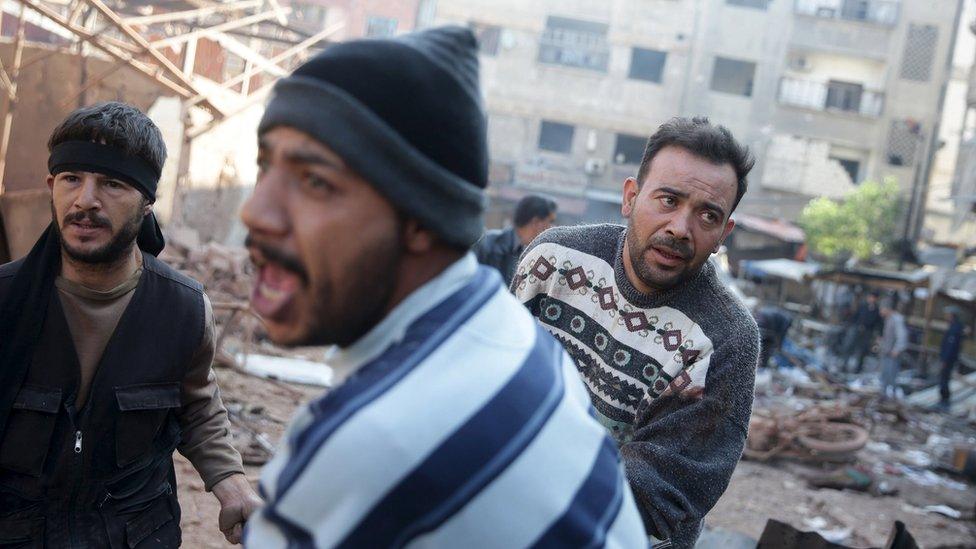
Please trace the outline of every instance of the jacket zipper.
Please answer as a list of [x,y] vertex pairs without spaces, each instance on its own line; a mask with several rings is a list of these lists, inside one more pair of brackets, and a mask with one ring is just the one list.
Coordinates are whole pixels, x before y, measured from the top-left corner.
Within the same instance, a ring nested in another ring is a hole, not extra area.
[[74,434],[74,454],[72,457],[72,467],[71,467],[73,479],[71,496],[69,501],[68,514],[67,518],[68,522],[68,526],[69,542],[72,546],[76,545],[75,520],[76,520],[75,509],[81,482],[83,465],[82,446],[83,435],[77,421],[77,413],[74,407],[73,400],[70,404],[66,404],[66,409],[71,429]]

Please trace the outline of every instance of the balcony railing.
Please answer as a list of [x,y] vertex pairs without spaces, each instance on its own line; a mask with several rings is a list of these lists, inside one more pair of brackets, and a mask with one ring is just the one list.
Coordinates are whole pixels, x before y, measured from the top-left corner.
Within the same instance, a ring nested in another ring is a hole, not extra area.
[[871,118],[878,118],[883,111],[884,93],[867,90],[858,85],[838,82],[825,83],[788,77],[784,77],[780,83],[779,100],[781,104],[829,112],[849,113]]
[[899,17],[901,0],[795,0],[795,12],[799,14],[819,17],[823,18],[865,22],[889,26],[896,25]]

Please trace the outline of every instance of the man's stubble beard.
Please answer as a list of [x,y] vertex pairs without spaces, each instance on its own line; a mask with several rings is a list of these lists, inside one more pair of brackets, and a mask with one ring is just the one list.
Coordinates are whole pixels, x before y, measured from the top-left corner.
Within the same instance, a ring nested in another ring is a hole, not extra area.
[[[126,221],[107,243],[100,247],[89,251],[74,249],[63,237],[60,224],[55,223],[62,249],[71,260],[91,266],[109,266],[121,262],[132,249],[138,236],[145,217],[140,206],[136,214]],[[76,220],[85,219],[105,225],[111,230],[111,225],[105,218],[89,213],[81,215],[66,215],[62,221],[65,225]],[[52,218],[57,220],[57,215],[52,201],[51,206]]]
[[645,252],[653,245],[664,247],[688,256],[693,255],[693,250],[687,245],[675,239],[651,236],[646,243],[638,241],[632,216],[628,221],[626,242],[632,270],[643,283],[655,292],[667,290],[679,285],[693,277],[702,267],[704,262],[700,265],[693,265],[687,261],[681,270],[667,276],[661,276],[644,261]]
[[[402,234],[399,229],[396,236],[376,245],[374,249],[360,255],[347,271],[352,274],[352,283],[342,296],[337,296],[332,284],[324,285],[313,292],[312,323],[307,332],[306,341],[300,344],[317,345],[336,345],[340,347],[348,347],[365,335],[381,321],[388,311],[398,276],[398,269],[402,256]],[[337,298],[335,310],[328,309],[334,298]]]

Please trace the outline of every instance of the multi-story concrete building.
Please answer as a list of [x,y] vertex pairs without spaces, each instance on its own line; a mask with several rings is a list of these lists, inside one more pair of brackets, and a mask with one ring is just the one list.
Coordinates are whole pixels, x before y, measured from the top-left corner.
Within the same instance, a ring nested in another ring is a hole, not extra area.
[[333,41],[343,41],[356,38],[392,36],[413,30],[418,12],[418,0],[300,0],[286,3],[295,11],[294,22],[314,32],[336,24],[341,24],[341,30],[333,37]]
[[928,193],[924,237],[933,242],[945,243],[965,248],[976,245],[976,61],[976,0],[966,0],[963,15],[960,19],[956,47],[952,63],[951,75],[947,88],[945,107],[943,111],[940,140],[941,144],[935,158]]
[[533,190],[549,191],[560,200],[564,219],[617,219],[622,180],[635,173],[646,137],[660,124],[674,115],[705,116],[726,126],[754,150],[759,161],[740,211],[793,220],[812,196],[840,197],[864,179],[897,178],[908,200],[914,187],[920,204],[937,133],[943,93],[962,0],[538,0],[429,0],[420,3],[421,25],[451,22],[472,25],[481,37],[483,77],[488,111],[492,164],[491,178],[496,204],[503,204]]

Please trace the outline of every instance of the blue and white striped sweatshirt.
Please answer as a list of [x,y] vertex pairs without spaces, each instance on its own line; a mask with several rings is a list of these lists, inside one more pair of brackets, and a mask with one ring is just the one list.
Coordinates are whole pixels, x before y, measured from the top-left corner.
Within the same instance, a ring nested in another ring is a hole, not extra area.
[[300,547],[621,547],[647,547],[648,541],[614,444],[594,417],[589,398],[569,357],[503,286],[497,272],[477,264],[470,253],[406,299],[364,338],[329,359],[343,382],[331,392],[299,410],[276,456],[263,470],[260,487],[267,505],[251,518],[244,533],[246,547],[265,549]]

